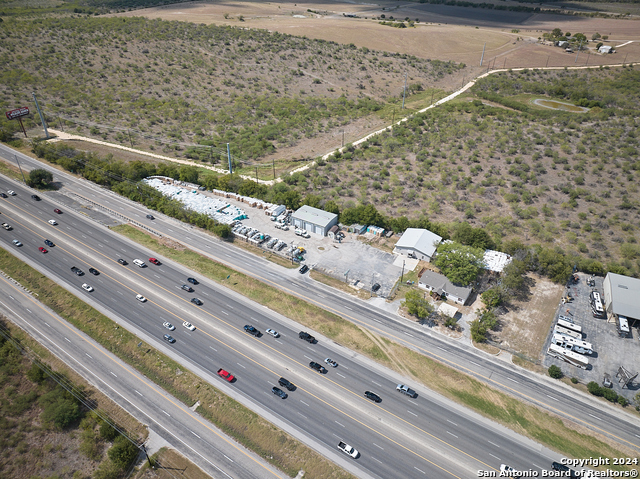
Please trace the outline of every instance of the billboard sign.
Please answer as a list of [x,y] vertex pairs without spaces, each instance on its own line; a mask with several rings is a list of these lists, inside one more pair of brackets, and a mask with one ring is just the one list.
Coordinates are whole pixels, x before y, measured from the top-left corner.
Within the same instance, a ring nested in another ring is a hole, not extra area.
[[12,110],[6,112],[6,117],[10,120],[28,115],[30,112],[28,107],[24,107]]

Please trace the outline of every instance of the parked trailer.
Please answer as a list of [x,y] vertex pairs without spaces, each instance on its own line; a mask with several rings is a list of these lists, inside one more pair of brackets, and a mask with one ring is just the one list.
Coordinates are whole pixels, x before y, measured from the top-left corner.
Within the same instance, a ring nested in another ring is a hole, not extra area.
[[572,351],[567,350],[561,347],[554,344],[551,344],[547,352],[547,354],[562,360],[570,364],[578,367],[582,369],[587,369],[589,363],[588,358],[585,357]]
[[579,333],[582,333],[582,327],[573,323],[562,319],[558,319],[557,324],[568,329],[575,331]]
[[556,325],[554,329],[554,333],[562,334],[568,336],[572,337],[578,340],[582,340],[582,334],[564,327],[559,325]]
[[559,346],[569,349],[581,354],[586,354],[590,355],[593,354],[593,349],[591,343],[575,339],[575,338],[561,334],[553,334],[553,342]]

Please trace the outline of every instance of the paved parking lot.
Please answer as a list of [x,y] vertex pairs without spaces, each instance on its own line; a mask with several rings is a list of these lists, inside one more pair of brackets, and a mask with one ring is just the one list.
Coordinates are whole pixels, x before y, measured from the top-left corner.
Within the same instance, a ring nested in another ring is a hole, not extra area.
[[[365,290],[370,290],[374,283],[381,284],[377,295],[386,297],[402,273],[402,259],[396,256],[365,244],[357,240],[355,234],[345,233],[346,237],[339,243],[327,237],[322,237],[313,234],[307,239],[295,235],[294,228],[285,231],[275,228],[275,224],[264,211],[239,202],[232,199],[227,199],[230,203],[243,209],[249,218],[242,221],[242,225],[256,228],[261,232],[287,242],[287,246],[294,245],[304,247],[306,251],[304,263],[330,276],[360,287]],[[417,265],[417,261],[406,260],[405,274],[410,267]],[[286,252],[286,247],[281,253]]]
[[633,374],[640,372],[640,344],[638,328],[632,328],[629,337],[625,338],[619,337],[615,323],[602,319],[595,318],[592,314],[589,302],[589,295],[592,290],[599,291],[603,299],[603,277],[595,277],[595,287],[587,286],[588,275],[579,273],[580,281],[576,284],[570,285],[569,290],[574,299],[571,303],[559,304],[557,315],[572,316],[576,325],[581,325],[583,332],[583,340],[593,344],[594,355],[588,356],[590,365],[589,369],[584,370],[545,354],[551,341],[551,331],[545,345],[543,364],[546,368],[554,363],[560,367],[566,376],[578,378],[581,383],[585,384],[593,380],[602,386],[605,372],[610,375],[614,391],[631,401],[640,390],[640,379],[637,377],[630,389],[622,389],[616,376],[619,367],[623,366]]

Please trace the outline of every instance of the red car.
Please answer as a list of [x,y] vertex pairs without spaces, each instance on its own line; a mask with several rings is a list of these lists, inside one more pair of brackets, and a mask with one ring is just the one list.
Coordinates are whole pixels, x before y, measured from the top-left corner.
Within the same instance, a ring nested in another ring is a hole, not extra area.
[[228,372],[223,369],[219,369],[217,372],[218,375],[229,382],[231,382],[236,378]]
[[39,251],[42,253],[46,253],[49,251],[43,247],[39,247]]
[[157,265],[161,265],[161,262],[155,258],[149,258],[149,262],[154,264]]
[[62,214],[62,211],[61,210],[56,208],[56,209],[53,210],[54,212],[58,214]]

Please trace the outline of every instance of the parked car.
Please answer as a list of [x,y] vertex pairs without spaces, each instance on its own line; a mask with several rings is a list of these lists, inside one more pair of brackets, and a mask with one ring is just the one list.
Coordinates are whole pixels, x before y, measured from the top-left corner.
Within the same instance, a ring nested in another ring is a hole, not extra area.
[[278,381],[278,382],[280,386],[284,387],[290,391],[294,391],[296,388],[296,386],[292,383],[283,377],[281,377]]
[[149,258],[149,262],[156,265],[161,265],[162,263],[158,260],[155,258]]
[[265,332],[270,335],[274,337],[274,338],[278,338],[280,336],[278,332],[270,328],[267,328]]
[[118,262],[119,263],[123,265],[127,265],[128,263],[127,261],[121,258],[117,260]]
[[311,368],[321,373],[322,374],[326,374],[328,370],[318,363],[313,361],[312,360],[309,364],[310,368]]
[[254,327],[250,325],[245,325],[244,327],[244,331],[248,333],[257,337],[259,337],[261,334],[259,330],[258,330]]
[[173,325],[169,322],[165,321],[164,323],[163,321],[163,326],[167,329],[171,331],[175,330],[175,326]]
[[82,287],[85,291],[90,292],[94,291],[94,288],[86,283],[82,284]]
[[53,210],[54,212],[58,214],[62,214],[62,211],[59,209],[57,208]]
[[195,290],[189,286],[185,284],[183,284],[180,288],[188,292],[192,292]]
[[302,274],[306,273],[309,269],[309,267],[305,264],[306,265],[302,265],[299,270],[299,273]]
[[224,379],[229,382],[231,382],[233,381],[235,377],[224,369],[220,368],[219,370],[218,368],[217,374]]
[[402,384],[399,384],[396,386],[396,390],[401,393],[406,395],[414,399],[417,395],[417,393],[413,390],[407,386]]
[[172,336],[168,334],[164,334],[163,337],[164,339],[170,343],[175,343],[176,341]]
[[12,239],[12,243],[16,246],[19,247],[23,245],[19,240],[15,239],[13,241]]
[[303,331],[302,330],[299,334],[299,338],[304,340],[312,344],[316,341],[315,337],[314,337],[308,333]]
[[39,247],[39,251],[42,253],[46,253],[49,251],[43,247]]
[[199,306],[203,304],[202,300],[200,300],[200,299],[195,297],[191,299],[191,302]]
[[192,331],[195,331],[196,328],[190,322],[184,321],[183,324],[184,327]]
[[55,220],[51,219],[52,220],[48,220],[48,223],[52,225],[58,225],[58,224]]
[[147,300],[143,295],[139,294],[137,296],[136,294],[136,299],[141,302],[146,302]]
[[285,399],[289,396],[284,391],[279,388],[274,386],[273,388],[272,386],[272,392],[276,395],[282,398],[283,399]]
[[375,283],[372,287],[372,292],[377,292],[380,288],[381,287],[379,283]]
[[99,271],[93,268],[89,268],[89,273],[91,273],[91,274],[96,276],[100,274]]
[[55,246],[54,243],[47,239],[45,239],[44,242],[44,244],[50,247],[54,247]]
[[335,361],[329,358],[327,358],[323,361],[327,364],[334,368],[338,366],[338,363]]
[[377,403],[380,403],[382,400],[378,395],[370,391],[365,391],[364,396],[369,399]]

